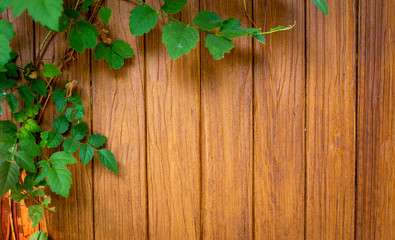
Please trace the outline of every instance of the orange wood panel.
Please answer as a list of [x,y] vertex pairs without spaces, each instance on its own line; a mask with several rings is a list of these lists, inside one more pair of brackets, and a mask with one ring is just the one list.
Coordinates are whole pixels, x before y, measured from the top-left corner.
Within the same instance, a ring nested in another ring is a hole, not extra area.
[[[149,239],[200,239],[200,154],[199,150],[200,118],[200,55],[199,46],[187,56],[183,56],[177,60],[171,60],[162,41],[162,33],[161,29],[168,21],[165,17],[159,17],[158,26],[146,35],[146,59],[147,87],[146,91],[147,113],[148,186],[149,190]],[[199,5],[199,0],[190,0],[180,14],[176,15],[182,22],[189,23],[193,21],[193,17],[198,13]],[[154,0],[153,5],[154,9],[160,9],[162,3]]]
[[[217,61],[212,57],[204,46],[204,41],[202,41],[201,57],[202,61],[201,70],[201,101],[202,123],[201,137],[202,141],[202,209],[203,239],[252,239],[253,235],[253,149],[252,82],[252,38],[245,37],[234,41],[236,47],[221,60]],[[226,1],[201,1],[201,9],[217,12],[220,17],[225,18],[234,17],[242,22],[244,27],[251,26],[244,12],[243,0],[237,0],[230,4]],[[248,1],[248,9],[251,10],[251,6]]]
[[129,30],[128,20],[133,4],[128,1],[106,1],[107,7],[119,10],[113,11],[109,26],[109,37],[113,40],[123,40],[130,44],[134,51],[134,57],[125,61],[125,66],[119,70],[109,70],[109,66],[104,60],[98,61],[92,59],[92,128],[94,134],[101,134],[109,138],[105,147],[113,152],[118,162],[119,176],[103,167],[96,155],[94,165],[94,227],[96,240],[119,239],[147,239],[147,233],[146,149],[146,140],[144,98],[144,39],[140,37],[132,37]]
[[355,205],[355,155],[356,133],[356,28],[357,15],[356,1],[352,0],[337,0],[333,1],[327,1],[329,5],[329,16],[324,16],[310,0],[307,6],[306,35],[307,70],[306,127],[306,224],[306,239],[354,239]]
[[254,160],[255,164],[254,171],[255,203],[255,239],[303,239],[304,235],[305,185],[304,132],[305,58],[305,38],[304,34],[305,30],[304,0],[274,0],[270,1],[256,1],[254,5],[254,13],[256,25],[267,31],[279,25],[291,25],[296,21],[295,29],[285,32],[276,33],[267,37],[267,42],[264,46],[258,42],[254,42],[254,96],[255,101],[254,120],[255,124],[254,143]]
[[364,240],[371,239],[395,239],[395,129],[395,49],[395,17],[394,13],[395,5],[394,0],[384,0],[382,1],[359,1],[360,5],[358,57],[359,61],[358,70],[358,153],[357,178],[358,182],[357,195],[357,218],[356,239]]

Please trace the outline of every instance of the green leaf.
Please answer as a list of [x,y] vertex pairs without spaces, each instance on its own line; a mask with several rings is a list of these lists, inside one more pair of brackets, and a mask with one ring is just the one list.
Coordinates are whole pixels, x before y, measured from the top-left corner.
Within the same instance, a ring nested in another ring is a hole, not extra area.
[[201,29],[210,31],[214,30],[214,29],[222,26],[222,23],[223,19],[219,17],[216,13],[208,11],[202,11],[197,14],[192,23],[194,24]]
[[113,11],[109,8],[105,7],[101,7],[98,13],[102,21],[103,21],[107,26],[111,17],[111,12]]
[[35,138],[32,133],[33,132],[28,131],[25,126],[22,126],[19,130],[17,134],[17,138],[20,139],[29,139],[34,141],[35,139]]
[[60,145],[63,139],[63,137],[59,134],[56,133],[52,131],[51,132],[50,131],[48,135],[47,146],[48,148],[52,148],[56,147]]
[[131,49],[130,45],[121,40],[116,40],[111,43],[111,50],[120,56],[125,59],[128,58],[132,58],[134,53],[132,47]]
[[13,62],[9,62],[5,64],[5,68],[7,69],[7,76],[15,78],[19,77],[18,76],[18,69],[15,63]]
[[63,143],[63,148],[65,152],[69,153],[73,153],[78,150],[79,146],[80,146],[80,142],[76,140],[70,138],[66,138],[64,142]]
[[16,192],[8,196],[16,202],[18,203],[23,200],[29,198],[26,195],[18,192]]
[[82,105],[82,101],[79,95],[75,93],[72,94],[72,95],[67,98],[67,101],[71,103],[78,104]]
[[17,151],[15,154],[15,159],[19,166],[24,169],[30,172],[34,173],[36,170],[33,157],[29,156],[31,155],[24,151]]
[[18,148],[23,151],[25,152],[32,157],[37,157],[41,156],[41,152],[39,147],[36,143],[35,141],[28,139],[23,139],[19,141]]
[[165,0],[165,4],[161,7],[161,10],[169,14],[174,14],[182,10],[187,2],[187,0]]
[[68,39],[72,48],[81,53],[83,52],[84,47],[90,49],[95,47],[96,46],[97,38],[98,34],[95,28],[90,22],[84,21],[78,21],[74,23],[75,27],[70,30],[69,34]]
[[88,142],[89,144],[93,146],[98,148],[104,145],[107,140],[107,138],[106,137],[99,134],[94,134],[90,136],[89,135]]
[[95,48],[94,54],[95,52],[94,58],[95,60],[99,60],[103,59],[110,53],[111,49],[110,45],[102,42],[99,42]]
[[102,150],[98,150],[98,156],[100,160],[101,163],[107,168],[117,174],[118,174],[118,168],[117,163],[113,154],[109,150],[105,149],[100,149]]
[[72,180],[70,171],[64,166],[60,166],[56,165],[49,169],[47,179],[48,184],[50,187],[51,191],[61,195],[61,196],[66,197],[68,196],[70,187],[72,183]]
[[93,3],[93,0],[85,0],[82,5],[81,8],[81,10],[89,10],[89,9],[88,7],[92,5],[93,5],[94,1]]
[[9,152],[14,149],[15,143],[16,143],[16,139],[12,136],[2,133],[4,134],[0,134],[0,148],[1,150]]
[[130,13],[129,22],[129,26],[131,34],[139,36],[149,32],[150,30],[154,28],[157,23],[158,19],[158,15],[154,9],[149,6],[145,4],[135,7]]
[[27,117],[34,117],[38,114],[39,110],[41,107],[41,105],[37,104],[36,105],[32,105],[28,106],[25,107],[25,113]]
[[19,179],[19,174],[20,174],[18,165],[16,164],[17,163],[4,161],[5,162],[0,162],[0,197],[4,196],[7,192],[17,184]]
[[222,33],[224,37],[230,39],[245,36],[252,34],[258,30],[254,28],[250,28],[244,29],[240,26],[242,25],[241,22],[233,18],[229,18],[222,23],[222,26],[219,31],[220,32]]
[[27,113],[23,110],[18,111],[20,112],[14,113],[14,119],[15,121],[20,123],[25,121],[28,117],[26,114]]
[[73,125],[73,126],[71,130],[71,136],[76,140],[81,140],[86,136],[87,132],[87,124],[83,122]]
[[45,194],[42,189],[37,189],[39,190],[35,190],[30,194],[34,197],[36,196],[45,197]]
[[27,131],[34,133],[39,132],[41,132],[41,128],[40,127],[36,122],[36,121],[32,119],[28,119],[25,123],[24,127],[25,127]]
[[12,39],[15,35],[15,32],[14,32],[12,23],[6,20],[2,19],[0,19],[0,35],[4,35],[8,40]]
[[34,228],[43,220],[44,214],[44,209],[39,205],[33,205],[28,208],[28,215],[30,219],[32,222],[32,228]]
[[10,110],[14,113],[15,113],[19,104],[18,100],[13,93],[10,93],[6,95],[6,98],[5,98],[10,108]]
[[110,67],[110,69],[117,69],[121,68],[124,64],[124,59],[113,51],[110,51],[110,52],[105,58]]
[[10,135],[15,135],[17,132],[17,127],[14,122],[8,121],[0,121],[0,131],[2,131],[2,133]]
[[234,46],[234,45],[231,40],[221,36],[217,36],[212,34],[208,34],[205,40],[205,45],[209,50],[209,51],[213,56],[216,60],[223,58],[224,54],[225,53],[229,53],[230,51]]
[[59,28],[58,32],[63,32],[67,30],[71,23],[70,19],[64,14],[61,14],[61,17],[59,19]]
[[[63,10],[63,0],[31,0],[29,1],[24,1],[24,6],[28,8],[29,13],[33,18],[36,21],[40,22],[40,24],[54,31],[59,31],[59,19]],[[14,8],[16,5],[14,2]]]
[[10,46],[10,42],[4,34],[0,34],[0,72],[5,72],[6,70],[5,66],[4,66],[11,58],[11,53],[12,51]]
[[58,133],[62,134],[66,132],[68,130],[69,126],[69,121],[67,120],[65,116],[60,116],[54,120],[53,125],[53,129]]
[[61,151],[54,153],[50,158],[49,160],[52,165],[60,165],[60,166],[73,164],[77,163],[77,161],[73,156],[71,153],[63,152],[65,151]]
[[44,132],[42,132],[40,133],[41,141],[39,145],[40,150],[41,149],[45,148],[46,144],[47,146],[48,140],[48,133],[50,132],[46,131]]
[[26,85],[22,85],[17,88],[17,89],[20,96],[23,101],[28,105],[33,105],[33,101],[34,97],[33,98],[33,93],[30,88],[29,89]]
[[77,18],[81,16],[81,14],[78,10],[70,9],[66,9],[65,8],[64,13],[67,17],[74,19]]
[[31,240],[48,240],[48,238],[46,232],[42,231],[38,231],[34,232],[30,239]]
[[73,122],[72,113],[73,109],[71,108],[67,108],[65,112],[65,116],[67,120],[71,123]]
[[256,39],[263,44],[264,44],[266,39],[265,38],[264,36],[259,34],[260,35],[251,35],[254,36],[252,37]]
[[171,21],[165,25],[162,29],[163,33],[162,36],[162,41],[166,46],[167,50],[169,54],[172,59],[176,59],[184,54],[188,54],[191,50],[195,48],[198,40],[199,40],[199,36],[198,32],[195,28],[191,27],[179,22]]
[[52,98],[53,102],[56,102],[56,107],[58,111],[59,114],[61,114],[66,107],[67,106],[66,97],[66,91],[63,89],[60,88],[53,91]]
[[4,73],[0,73],[0,74],[4,74],[4,80],[2,77],[0,84],[0,90],[2,91],[9,88],[16,87],[17,85],[16,81],[11,79],[7,79]]
[[79,154],[81,161],[84,166],[93,158],[94,154],[94,148],[86,144],[82,144],[80,147]]
[[0,16],[2,12],[9,7],[11,7],[13,3],[13,0],[4,0],[0,1]]
[[312,0],[313,2],[323,14],[328,15],[328,8],[327,4],[325,0]]
[[45,97],[47,96],[47,89],[46,85],[44,81],[40,79],[35,79],[31,82],[30,86],[33,91]]
[[83,119],[83,115],[85,114],[85,110],[82,104],[75,104],[73,107],[74,112],[73,114],[74,118],[80,121],[84,120]]
[[36,164],[36,168],[41,168],[41,169],[38,174],[34,180],[33,184],[36,185],[43,180],[44,180],[45,177],[47,177],[48,172],[50,168],[51,167],[49,162],[45,160],[43,161],[41,161]]
[[46,77],[53,78],[62,74],[62,73],[57,67],[57,66],[51,63],[44,65],[43,71],[43,75]]

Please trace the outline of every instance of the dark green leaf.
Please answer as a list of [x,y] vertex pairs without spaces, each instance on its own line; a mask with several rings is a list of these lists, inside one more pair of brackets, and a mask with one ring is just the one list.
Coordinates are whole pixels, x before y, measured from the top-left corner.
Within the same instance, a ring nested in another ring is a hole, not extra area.
[[58,32],[63,32],[67,30],[71,23],[70,19],[64,14],[61,14],[61,17],[59,19],[59,28]]
[[70,138],[66,138],[63,143],[63,148],[65,152],[70,153],[74,153],[79,148],[80,144],[80,142],[76,140]]
[[39,205],[33,205],[28,208],[28,215],[30,219],[32,222],[32,228],[34,228],[43,220],[44,214],[44,209]]
[[4,78],[1,78],[0,85],[0,90],[2,91],[9,88],[16,87],[17,85],[16,81],[11,79],[7,79],[4,73],[3,73]]
[[83,115],[85,114],[85,110],[82,104],[76,104],[73,106],[74,114],[73,112],[74,119],[78,119],[80,121],[84,120],[83,119]]
[[59,114],[61,114],[66,107],[67,105],[66,99],[65,94],[66,96],[66,91],[64,89],[60,89],[60,88],[53,91],[52,98],[53,102],[56,102],[56,107],[57,109]]
[[84,21],[77,21],[79,22],[75,22],[75,27],[70,30],[68,39],[72,48],[81,53],[83,52],[84,47],[90,49],[95,47],[96,46],[97,38],[98,34],[95,28],[90,22]]
[[36,167],[35,166],[33,157],[29,156],[31,155],[24,151],[17,151],[15,154],[15,159],[19,166],[24,169],[32,173],[36,171]]
[[102,7],[101,7],[98,13],[102,21],[103,21],[107,26],[111,17],[111,12],[112,12],[110,8]]
[[26,195],[18,192],[16,192],[8,196],[16,202],[19,203],[20,201],[29,198]]
[[10,93],[6,95],[6,98],[5,98],[10,108],[10,110],[14,113],[15,113],[19,104],[18,100],[13,93]]
[[109,54],[111,50],[110,45],[102,42],[99,42],[95,48],[94,54],[95,52],[94,58],[95,60],[99,60],[103,59]]
[[158,20],[158,15],[154,9],[153,9],[149,6],[145,4],[135,7],[130,13],[129,22],[129,26],[131,34],[140,36],[144,34],[149,32],[150,30],[154,28]]
[[90,136],[89,135],[88,142],[89,144],[93,146],[98,148],[104,145],[107,139],[106,137],[99,134],[94,134]]
[[23,151],[30,155],[32,157],[37,157],[41,156],[41,152],[39,147],[36,143],[35,141],[28,139],[23,139],[19,141],[18,148]]
[[19,77],[18,76],[18,69],[15,63],[13,62],[9,62],[5,64],[5,68],[7,69],[7,76],[15,78]]
[[23,101],[28,105],[33,105],[33,101],[34,97],[33,98],[33,93],[30,88],[29,89],[26,85],[22,85],[17,88],[17,89],[20,96]]
[[65,116],[60,116],[54,120],[53,125],[53,129],[58,133],[62,134],[66,132],[68,130],[70,122],[69,124],[69,122],[66,118]]
[[327,15],[328,13],[328,8],[327,4],[325,0],[312,0],[313,2],[323,14]]
[[0,162],[0,197],[4,196],[7,192],[17,184],[19,179],[19,174],[20,174],[18,165],[16,164],[17,163],[4,161],[5,162]]
[[17,131],[17,127],[14,122],[8,121],[0,121],[0,131],[2,131],[2,133],[10,135],[15,135]]
[[31,173],[27,175],[24,179],[23,187],[26,191],[30,192],[34,190],[33,185],[34,187],[33,181],[36,175],[35,173]]
[[41,132],[41,128],[40,127],[36,122],[36,121],[32,119],[29,119],[25,122],[24,127],[25,127],[27,131],[34,133],[39,132]]
[[81,10],[89,10],[89,9],[88,7],[92,5],[93,5],[94,1],[93,3],[93,0],[85,0],[82,5],[81,8]]
[[30,239],[31,240],[48,240],[47,233],[43,231],[37,231],[35,232],[34,232]]
[[0,72],[4,72],[7,71],[7,70],[4,65],[11,59],[11,53],[12,51],[10,45],[10,41],[6,37],[4,34],[0,34]]
[[82,101],[79,95],[75,93],[72,94],[72,95],[67,98],[67,101],[71,103],[78,104],[82,105]]
[[72,18],[72,19],[77,18],[81,16],[81,14],[78,10],[70,9],[66,9],[65,8],[64,13],[67,17]]
[[121,68],[124,64],[124,59],[120,56],[114,52],[112,51],[110,51],[110,52],[105,58],[110,67],[110,69],[117,69]]
[[63,152],[65,151],[59,151],[61,152],[57,152],[52,155],[49,160],[50,161],[52,165],[59,165],[63,166],[64,165],[68,165],[72,164],[77,163],[77,161],[73,156],[71,153]]
[[30,86],[33,91],[45,97],[47,96],[47,90],[46,85],[44,81],[40,79],[36,79],[31,82]]
[[165,4],[160,9],[169,14],[174,14],[182,10],[187,2],[187,0],[165,0]]
[[168,52],[171,58],[176,59],[184,54],[188,54],[191,50],[195,48],[198,40],[199,40],[199,36],[198,32],[195,28],[191,27],[179,22],[171,21],[165,25],[162,29],[163,33],[162,37],[162,41],[166,46]]
[[87,132],[87,124],[83,122],[81,123],[79,123],[72,126],[71,132],[71,136],[76,140],[81,140],[86,136]]
[[117,174],[118,174],[118,168],[117,163],[114,156],[109,150],[105,149],[100,149],[102,150],[98,150],[98,156],[102,164],[107,168]]
[[266,39],[265,38],[264,36],[259,34],[260,35],[253,35],[253,38],[257,39],[257,40],[263,44],[264,44]]
[[57,66],[51,63],[48,64],[44,65],[43,71],[43,75],[46,77],[52,78],[57,76],[63,73],[57,68]]
[[82,144],[80,147],[79,154],[81,161],[84,166],[93,158],[94,154],[94,148],[86,144]]
[[9,152],[14,149],[16,141],[16,140],[13,136],[6,134],[2,133],[4,134],[0,134],[0,148],[2,151],[6,151]]
[[50,131],[48,135],[47,146],[48,148],[52,148],[56,147],[60,145],[63,139],[63,137],[59,134],[56,133],[52,131],[51,132]]
[[64,166],[60,166],[56,165],[58,166],[53,166],[48,172],[47,181],[49,186],[52,191],[64,197],[68,197],[70,187],[72,183],[71,174],[69,170]]
[[125,59],[128,58],[132,58],[134,53],[132,47],[131,49],[130,45],[121,40],[116,40],[111,43],[111,50],[120,56]]
[[194,24],[201,29],[211,31],[215,29],[216,28],[221,27],[223,19],[219,17],[216,13],[208,11],[202,11],[197,14],[192,23]]
[[211,34],[208,34],[205,40],[206,41],[205,45],[209,50],[209,51],[213,56],[216,60],[221,59],[224,55],[224,53],[229,53],[230,51],[234,46],[234,44],[228,39],[224,37]]

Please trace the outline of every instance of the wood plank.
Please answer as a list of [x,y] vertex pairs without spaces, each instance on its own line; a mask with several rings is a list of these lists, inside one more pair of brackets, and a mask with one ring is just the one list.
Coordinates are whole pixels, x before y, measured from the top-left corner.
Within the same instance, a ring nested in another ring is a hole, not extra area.
[[[252,239],[253,233],[253,196],[252,192],[253,186],[253,154],[252,150],[253,146],[252,131],[253,124],[252,107],[252,38],[245,38],[234,40],[235,48],[221,60],[217,61],[210,55],[207,49],[202,47],[201,54],[202,63],[201,68],[201,79],[202,145],[202,195],[203,205],[202,209],[203,239]],[[238,0],[229,4],[224,1],[202,1],[201,9],[217,12],[223,18],[234,17],[242,22],[245,28],[250,25],[244,13],[243,0]],[[248,2],[248,8],[251,16],[251,6]]]
[[395,239],[395,147],[395,95],[394,73],[395,67],[395,17],[394,13],[395,5],[394,0],[384,0],[382,1],[360,1],[359,11],[360,15],[359,21],[358,68],[358,154],[357,177],[358,181],[357,196],[357,216],[356,239]]
[[357,13],[355,0],[337,0],[335,1],[327,1],[329,5],[329,16],[324,16],[311,1],[308,1],[306,27],[307,68],[306,131],[306,200],[306,239],[354,239],[355,205],[355,182],[356,92],[356,29]]
[[95,156],[94,169],[94,201],[95,205],[94,212],[95,239],[147,239],[146,156],[146,145],[144,97],[144,39],[140,37],[132,37],[129,30],[128,20],[132,6],[131,2],[125,1],[106,1],[108,7],[119,10],[113,12],[109,26],[109,38],[123,40],[130,44],[134,50],[134,58],[126,60],[124,68],[117,70],[109,70],[108,64],[104,61],[94,61],[92,55],[92,87],[93,107],[92,111],[93,133],[108,136],[108,142],[105,147],[113,152],[118,162],[119,175],[114,174],[100,164],[99,160]]
[[254,171],[255,203],[255,239],[304,239],[304,233],[305,187],[304,130],[305,60],[304,56],[305,50],[305,33],[305,19],[304,8],[305,0],[286,0],[282,1],[274,0],[271,1],[255,1],[254,8],[255,23],[266,31],[279,25],[287,26],[296,22],[295,28],[290,31],[274,34],[267,37],[267,42],[264,46],[258,42],[254,42],[254,89],[255,93],[254,118],[254,160],[255,164]]
[[10,211],[8,194],[4,195],[6,196],[0,198],[0,238],[3,239],[7,240],[9,239],[10,231]]
[[[199,46],[188,55],[176,60],[171,60],[161,39],[162,32],[158,26],[162,27],[169,21],[165,18],[160,16],[158,24],[146,37],[147,101],[147,144],[148,149],[149,225],[149,239],[200,239],[200,154],[199,150],[200,116],[200,56]],[[199,6],[199,0],[194,0],[187,3],[179,18],[182,22],[190,23],[198,12]],[[160,1],[154,1],[154,9],[160,9]]]

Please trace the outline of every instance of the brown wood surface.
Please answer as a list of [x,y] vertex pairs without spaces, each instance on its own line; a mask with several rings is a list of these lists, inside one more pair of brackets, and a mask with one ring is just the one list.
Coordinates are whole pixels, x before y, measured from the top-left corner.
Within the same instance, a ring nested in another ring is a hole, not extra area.
[[311,2],[307,5],[306,46],[307,65],[306,82],[306,174],[306,239],[354,239],[355,207],[355,175],[356,99],[356,23],[357,19],[356,0],[337,0],[335,1],[328,1],[330,14],[326,18]]
[[107,7],[120,10],[114,12],[109,25],[109,38],[123,40],[130,44],[134,51],[135,57],[125,61],[125,66],[119,70],[109,70],[108,64],[104,61],[94,61],[92,53],[92,117],[94,134],[101,134],[108,137],[106,147],[114,153],[118,163],[119,175],[114,174],[104,167],[96,156],[94,166],[94,216],[95,240],[119,239],[147,239],[147,207],[146,174],[146,137],[144,95],[144,39],[140,37],[131,37],[128,24],[129,13],[132,8],[133,4],[126,1],[107,1]]
[[304,56],[305,38],[304,34],[305,28],[304,1],[298,0],[289,0],[283,1],[274,0],[270,1],[256,1],[254,7],[255,23],[266,31],[279,25],[291,25],[296,21],[294,30],[267,36],[267,42],[264,46],[258,42],[254,43],[254,96],[255,101],[254,110],[254,159],[255,231],[255,239],[304,239],[304,208],[305,200],[304,192],[305,188],[304,157],[304,69],[305,63]]
[[[199,73],[200,61],[199,46],[188,55],[176,60],[171,60],[162,41],[162,33],[161,29],[168,21],[165,17],[159,17],[159,24],[146,37],[146,61],[147,87],[146,92],[147,116],[148,189],[149,225],[149,239],[200,239],[200,154],[199,150],[200,112],[200,77]],[[189,1],[184,11],[176,17],[186,23],[193,21],[193,17],[198,13],[199,1]],[[161,5],[157,0],[152,7],[159,10]]]
[[395,2],[391,0],[381,1],[360,1],[359,12],[359,30],[360,34],[358,48],[359,52],[358,85],[358,138],[357,193],[357,216],[356,239],[366,240],[371,239],[395,239],[395,129],[395,71]]

